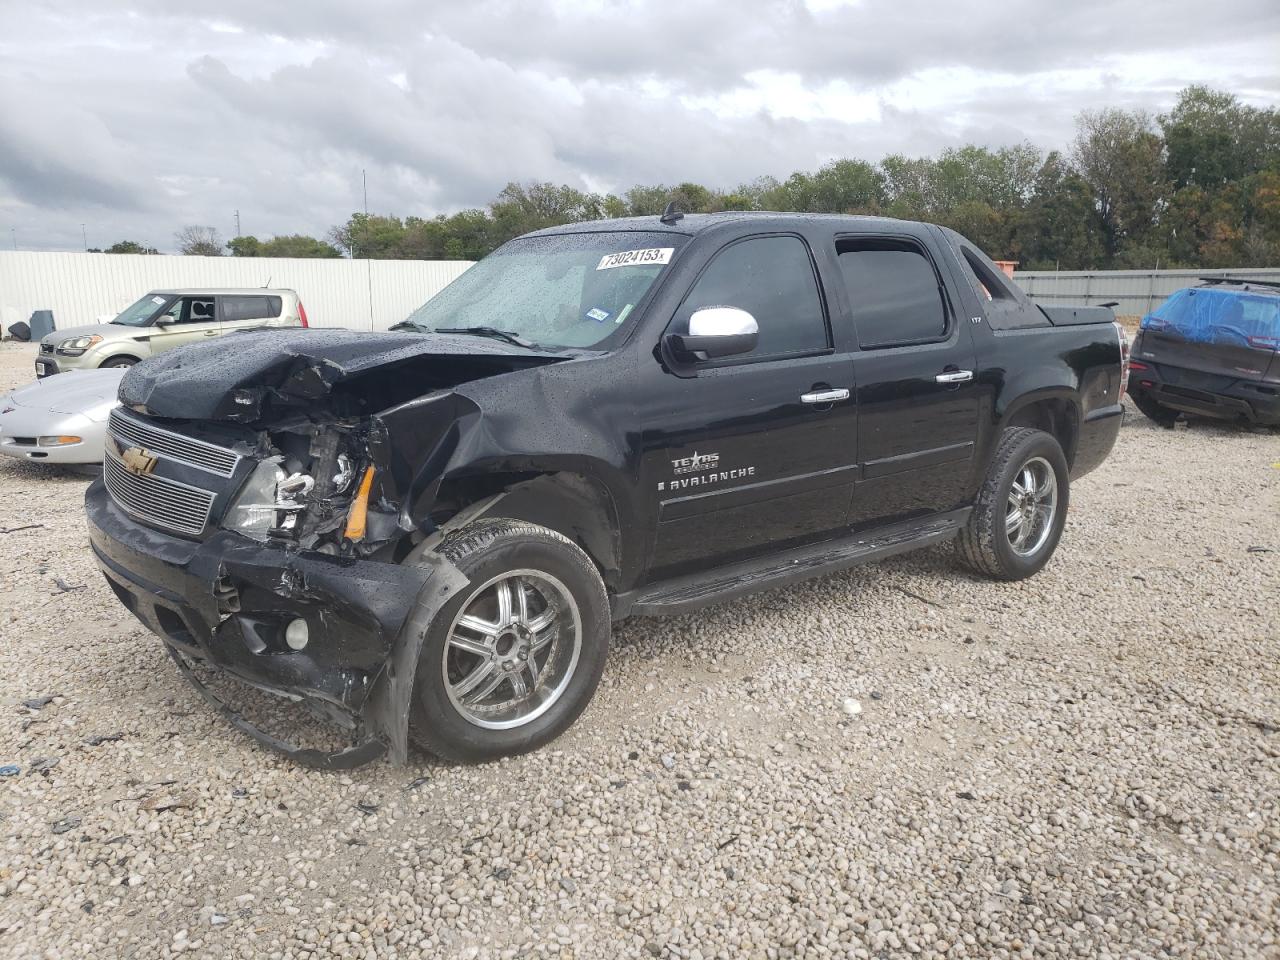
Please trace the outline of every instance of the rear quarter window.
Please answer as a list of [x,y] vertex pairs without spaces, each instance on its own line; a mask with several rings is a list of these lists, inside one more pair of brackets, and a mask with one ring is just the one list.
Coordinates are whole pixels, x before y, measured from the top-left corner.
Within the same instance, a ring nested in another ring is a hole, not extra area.
[[280,315],[283,300],[277,296],[228,296],[222,298],[223,321],[228,322],[274,318]]
[[978,301],[990,327],[995,330],[1050,326],[1050,320],[1023,291],[987,256],[958,234],[944,229],[944,234],[950,242],[960,274],[969,285]]

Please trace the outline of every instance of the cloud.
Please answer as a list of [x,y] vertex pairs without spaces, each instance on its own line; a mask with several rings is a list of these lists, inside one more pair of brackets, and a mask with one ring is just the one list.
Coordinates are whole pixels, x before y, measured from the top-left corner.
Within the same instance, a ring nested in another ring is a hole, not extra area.
[[[1280,99],[1280,8],[1268,0],[1233,0],[1215,5],[1169,0],[1154,17],[1147,2],[1063,4],[1040,0],[1012,0],[998,7],[961,0],[942,6],[923,0],[828,2],[793,0],[684,0],[679,4],[615,0],[475,0],[469,3],[223,0],[216,12],[186,0],[135,0],[125,14],[85,0],[56,0],[37,6],[5,5],[0,16],[0,231],[14,225],[24,246],[77,248],[83,221],[97,246],[128,237],[172,249],[172,232],[187,223],[211,224],[230,236],[237,209],[246,232],[321,234],[362,206],[361,171],[367,172],[371,209],[423,216],[486,204],[511,179],[540,179],[620,192],[635,184],[692,180],[726,188],[761,174],[781,176],[845,155],[873,160],[892,152],[916,155],[967,142],[1001,145],[1027,139],[1047,149],[1065,146],[1079,110],[1110,105],[1165,110],[1183,85],[1202,81],[1266,104]],[[1250,27],[1227,36],[1217,27],[1227,20]]]

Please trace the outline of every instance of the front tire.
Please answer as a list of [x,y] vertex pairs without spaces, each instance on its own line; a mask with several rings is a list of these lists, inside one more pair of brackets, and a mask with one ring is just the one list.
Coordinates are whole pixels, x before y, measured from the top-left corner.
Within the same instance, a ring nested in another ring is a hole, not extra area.
[[1069,470],[1060,445],[1051,434],[1031,428],[1005,429],[967,525],[957,539],[959,553],[964,562],[977,572],[994,579],[1013,581],[1032,576],[1048,562],[1057,546],[1065,523],[1069,498]]
[[135,358],[127,356],[116,356],[110,358],[100,365],[102,369],[123,368],[127,368],[134,365],[138,362]]
[[591,559],[572,541],[544,527],[510,519],[483,519],[448,536],[436,550],[468,577],[470,583],[440,608],[427,631],[417,667],[410,718],[410,736],[418,746],[445,759],[464,762],[483,761],[536,749],[557,737],[575,721],[595,693],[607,656],[612,618],[604,585]]

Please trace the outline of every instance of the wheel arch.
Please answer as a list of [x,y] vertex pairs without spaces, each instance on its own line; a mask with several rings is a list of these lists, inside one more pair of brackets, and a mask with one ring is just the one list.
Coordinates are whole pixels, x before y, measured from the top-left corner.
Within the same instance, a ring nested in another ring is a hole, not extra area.
[[505,518],[533,523],[561,534],[582,548],[595,565],[610,592],[620,589],[624,560],[619,507],[608,484],[593,474],[571,470],[549,470],[509,473],[488,473],[477,476],[450,478],[442,481],[438,498],[458,507],[454,515],[466,523],[479,518]]
[[110,363],[120,360],[128,360],[135,364],[140,362],[143,358],[127,351],[118,351],[113,353],[97,365],[99,369],[107,367]]
[[1028,427],[1044,431],[1055,438],[1062,449],[1069,468],[1073,465],[1079,440],[1080,428],[1080,411],[1074,396],[1068,391],[1053,391],[1020,397],[1006,412],[1000,423],[1001,430],[1016,427]]

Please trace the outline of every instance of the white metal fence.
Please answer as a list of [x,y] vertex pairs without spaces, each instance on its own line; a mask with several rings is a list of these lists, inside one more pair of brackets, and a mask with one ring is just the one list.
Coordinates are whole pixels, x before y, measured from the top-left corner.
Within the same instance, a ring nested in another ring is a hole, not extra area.
[[60,329],[97,322],[99,316],[115,314],[150,290],[189,287],[276,287],[293,289],[299,294],[312,325],[379,331],[403,319],[471,265],[466,261],[437,261],[253,258],[0,251],[0,325],[6,330],[14,321],[26,321],[34,310],[50,309]]
[[[297,290],[312,325],[379,331],[404,318],[471,265],[463,261],[344,260],[123,255],[0,251],[0,329],[29,318],[34,310],[52,309],[57,327],[64,328],[96,322],[102,315],[113,315],[150,290],[183,287],[282,287]],[[1198,284],[1199,278],[1224,276],[1280,282],[1280,268],[1222,270],[1096,271],[1087,272],[1017,271],[1013,279],[1034,299],[1049,304],[1099,304],[1118,300],[1118,315],[1146,315],[1177,289]]]
[[1060,272],[1050,271],[1015,271],[1014,280],[1031,298],[1047,305],[1071,304],[1088,305],[1116,302],[1115,313],[1122,316],[1144,316],[1160,305],[1168,296],[1182,288],[1199,285],[1201,277],[1228,277],[1280,282],[1280,268],[1237,268],[1192,270]]

